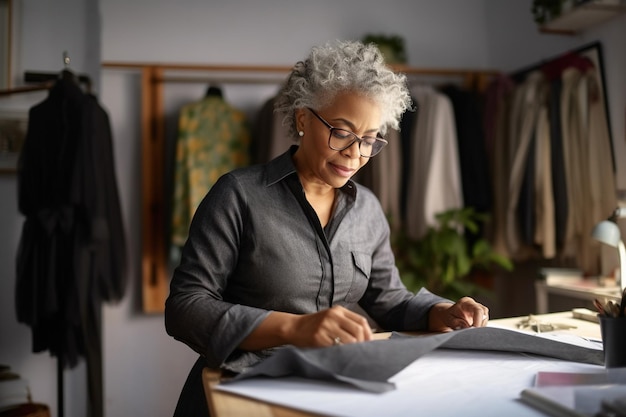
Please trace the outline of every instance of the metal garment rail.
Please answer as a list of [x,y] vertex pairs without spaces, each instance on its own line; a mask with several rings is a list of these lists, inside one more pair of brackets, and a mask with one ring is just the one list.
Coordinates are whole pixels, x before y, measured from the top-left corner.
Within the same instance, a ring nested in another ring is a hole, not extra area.
[[[141,97],[142,211],[141,266],[143,311],[149,313],[162,313],[169,288],[169,275],[165,231],[165,209],[168,196],[164,196],[165,139],[164,83],[211,82],[245,84],[282,83],[293,68],[289,66],[259,65],[219,65],[131,62],[103,62],[103,68],[108,69],[139,71],[141,78]],[[406,74],[409,79],[421,79],[431,77],[460,79],[463,85],[483,91],[490,79],[500,72],[489,70],[454,69],[436,68],[418,68],[406,66],[393,66],[394,71]]]

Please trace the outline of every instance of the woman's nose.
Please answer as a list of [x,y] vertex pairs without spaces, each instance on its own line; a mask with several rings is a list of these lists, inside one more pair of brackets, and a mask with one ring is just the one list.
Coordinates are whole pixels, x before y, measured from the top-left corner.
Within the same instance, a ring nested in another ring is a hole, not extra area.
[[359,148],[360,146],[360,142],[356,139],[351,145],[342,151],[343,154],[351,158],[357,158],[361,157]]

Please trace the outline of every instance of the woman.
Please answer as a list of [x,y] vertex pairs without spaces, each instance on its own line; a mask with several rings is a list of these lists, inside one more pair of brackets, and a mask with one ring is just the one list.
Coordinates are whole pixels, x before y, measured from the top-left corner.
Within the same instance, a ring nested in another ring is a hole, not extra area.
[[296,65],[277,101],[276,109],[284,114],[289,134],[299,139],[299,144],[267,164],[240,169],[223,176],[211,189],[195,213],[180,264],[174,273],[165,313],[166,327],[169,334],[185,343],[202,356],[189,376],[175,415],[184,415],[195,407],[193,398],[205,405],[200,376],[204,366],[239,372],[271,353],[271,349],[288,344],[300,347],[320,347],[372,340],[372,332],[367,319],[353,310],[359,305],[382,330],[422,330],[441,331],[486,325],[489,309],[466,296],[454,304],[423,289],[417,294],[410,293],[401,282],[390,245],[388,222],[374,193],[350,180],[387,142],[382,138],[388,128],[398,128],[400,117],[411,105],[405,77],[388,70],[377,47],[356,42],[339,42],[313,49],[307,60]]

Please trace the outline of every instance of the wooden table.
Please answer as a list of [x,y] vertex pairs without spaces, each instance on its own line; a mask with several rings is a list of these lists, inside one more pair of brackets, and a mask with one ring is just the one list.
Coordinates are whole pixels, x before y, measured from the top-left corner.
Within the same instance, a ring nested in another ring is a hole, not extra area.
[[[311,417],[317,415],[308,412],[292,409],[282,406],[270,404],[260,401],[213,389],[219,383],[221,375],[219,370],[205,368],[203,372],[203,382],[211,417],[232,417],[249,416],[272,417]],[[544,322],[564,324],[575,326],[567,332],[589,338],[600,339],[600,328],[598,324],[591,321],[574,318],[571,311],[547,314],[537,315],[532,316]],[[491,320],[489,325],[494,327],[517,328],[518,324],[529,317],[528,316]],[[391,333],[377,333],[374,338],[381,339],[389,338]],[[534,333],[530,329],[528,333]]]
[[220,371],[207,368],[203,369],[203,382],[211,417],[239,417],[244,416],[267,417],[310,417],[315,415],[302,411],[290,409],[286,407],[266,403],[224,392],[212,389],[214,386],[219,383],[221,375]]

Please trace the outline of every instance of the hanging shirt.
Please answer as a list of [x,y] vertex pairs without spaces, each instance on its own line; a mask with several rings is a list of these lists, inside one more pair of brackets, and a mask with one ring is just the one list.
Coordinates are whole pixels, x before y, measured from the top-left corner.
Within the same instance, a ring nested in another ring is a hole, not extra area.
[[401,204],[402,168],[402,164],[397,162],[402,159],[402,143],[399,130],[389,129],[386,135],[388,144],[380,154],[373,158],[363,167],[359,171],[353,179],[371,190],[378,198],[384,211],[388,218],[392,230],[395,231],[402,227]]
[[594,69],[583,72],[575,68],[568,68],[562,72],[563,87],[561,98],[561,119],[570,212],[567,221],[565,255],[576,259],[581,269],[592,274],[597,274],[600,257],[600,247],[598,242],[592,239],[590,231],[596,223],[607,218],[617,205],[616,188],[613,166],[611,145],[608,124],[604,110],[602,93]]
[[530,173],[528,169],[529,163],[534,166],[534,145],[535,132],[539,110],[545,101],[542,92],[542,86],[545,80],[542,74],[538,72],[532,72],[527,78],[523,84],[515,91],[511,111],[509,129],[510,146],[507,160],[512,161],[510,171],[508,189],[508,195],[505,232],[508,250],[511,256],[517,259],[521,259],[527,256],[527,250],[528,246],[524,245],[522,226],[529,218],[520,219],[520,213],[532,213],[534,209],[534,203],[532,199],[535,195],[527,190],[534,184],[534,179],[530,184],[524,181],[527,176],[534,177],[534,167]]
[[187,238],[189,226],[194,213],[206,193],[222,175],[236,168],[248,165],[249,159],[250,132],[245,114],[228,103],[221,97],[209,96],[200,101],[186,105],[181,109],[179,119],[179,129],[176,150],[174,189],[172,212],[172,243],[177,246],[182,246]]
[[251,137],[252,141],[251,146],[251,164],[260,163],[266,163],[285,152],[292,145],[296,142],[287,134],[283,121],[283,114],[274,111],[275,96],[265,102],[257,114]]
[[414,239],[421,239],[427,232],[429,227],[437,226],[436,215],[447,210],[459,209],[464,206],[454,113],[450,99],[429,86],[417,86],[412,91],[419,107],[419,112],[413,132],[411,151],[410,173],[407,185],[406,227],[407,235]]

